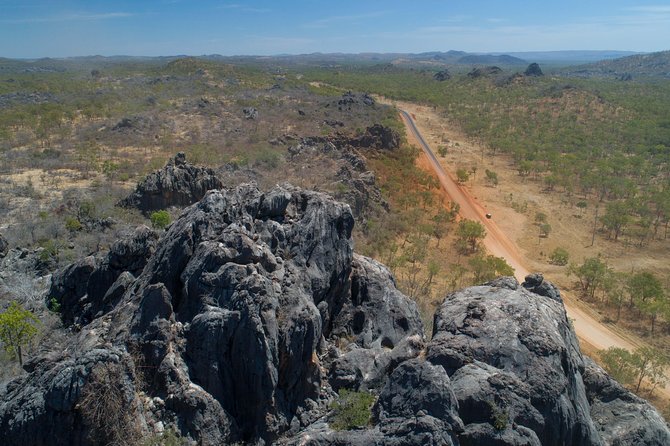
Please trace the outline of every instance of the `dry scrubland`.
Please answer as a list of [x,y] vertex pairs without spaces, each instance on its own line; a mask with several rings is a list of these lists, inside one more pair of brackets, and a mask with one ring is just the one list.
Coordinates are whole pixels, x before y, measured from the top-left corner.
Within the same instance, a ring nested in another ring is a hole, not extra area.
[[[0,213],[0,231],[14,247],[36,250],[46,272],[111,244],[127,228],[140,223],[151,224],[145,215],[114,206],[144,175],[160,167],[179,150],[185,152],[189,162],[214,167],[230,185],[253,179],[264,189],[282,181],[329,192],[342,199],[352,198],[353,185],[340,175],[342,160],[324,151],[302,151],[293,156],[289,150],[306,137],[360,136],[370,126],[379,122],[402,133],[402,126],[392,106],[365,104],[360,94],[342,104],[347,89],[380,93],[414,113],[431,146],[439,149],[443,163],[460,176],[463,184],[492,213],[498,225],[516,242],[531,266],[576,295],[584,291],[568,265],[555,265],[550,255],[557,248],[565,248],[574,271],[586,258],[597,257],[609,267],[592,297],[585,300],[606,324],[630,331],[669,354],[670,314],[666,301],[670,296],[670,250],[666,232],[670,214],[668,161],[670,140],[664,102],[670,88],[664,84],[581,81],[558,78],[534,80],[515,77],[471,78],[462,73],[445,82],[434,81],[431,71],[385,67],[342,67],[330,68],[232,65],[188,58],[158,63],[56,68],[34,73],[21,67],[0,71]],[[390,209],[375,204],[359,218],[355,230],[356,250],[379,259],[394,270],[400,289],[418,302],[429,334],[434,310],[448,292],[510,272],[507,264],[489,256],[458,229],[457,212],[440,191],[436,178],[415,163],[419,152],[405,140],[397,151],[364,151],[365,162]],[[22,271],[5,280],[4,301],[19,298],[43,320],[42,336],[65,337],[55,315],[42,307],[38,292],[44,285],[18,295],[18,283],[31,283]],[[633,274],[651,272],[666,290],[653,309],[640,305],[623,273]],[[601,220],[611,203],[620,203],[627,220],[621,224]],[[1,364],[5,377],[18,371],[6,356]],[[656,325],[651,337],[650,318]]]

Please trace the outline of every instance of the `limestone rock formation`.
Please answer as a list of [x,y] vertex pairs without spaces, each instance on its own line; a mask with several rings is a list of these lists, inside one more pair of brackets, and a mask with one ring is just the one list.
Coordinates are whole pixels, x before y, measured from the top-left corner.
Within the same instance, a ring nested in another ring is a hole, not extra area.
[[[149,228],[140,228],[117,242],[107,254],[84,258],[54,275],[50,297],[60,304],[64,322],[72,324],[73,339],[63,348],[34,355],[23,364],[26,374],[0,386],[0,429],[4,445],[116,444],[172,429],[195,444],[314,445],[565,445],[670,444],[670,430],[653,407],[616,384],[605,372],[582,356],[557,289],[538,275],[528,276],[522,287],[510,276],[448,295],[435,314],[432,340],[426,342],[417,305],[397,290],[391,272],[377,261],[354,254],[351,236],[354,220],[350,207],[327,196],[284,184],[264,193],[251,183],[228,190],[211,190],[197,203],[187,208],[159,239]],[[343,389],[373,394],[369,425],[351,431],[334,431],[331,404]]]
[[143,225],[137,228],[134,232],[114,243],[107,254],[102,256],[88,256],[54,273],[48,296],[54,301],[49,305],[57,304],[61,318],[66,325],[76,324],[82,326],[112,310],[135,279],[142,271],[148,260],[154,252],[158,238],[158,234]]
[[160,170],[156,171],[149,175],[139,184],[134,192],[118,204],[124,207],[135,207],[145,213],[149,213],[156,210],[165,209],[172,206],[187,206],[196,202],[202,198],[208,190],[222,188],[223,184],[212,169],[194,166],[186,161],[185,153],[179,153]]

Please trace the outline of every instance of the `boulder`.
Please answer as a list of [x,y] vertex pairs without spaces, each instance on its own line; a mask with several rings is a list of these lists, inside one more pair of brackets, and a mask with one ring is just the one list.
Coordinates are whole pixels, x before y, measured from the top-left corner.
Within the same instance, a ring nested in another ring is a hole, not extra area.
[[524,73],[525,76],[530,77],[540,77],[544,75],[540,67],[537,63],[531,63],[527,68]]
[[[498,407],[502,417],[517,425],[523,426],[533,431],[541,445],[601,444],[596,428],[591,418],[582,375],[584,364],[576,337],[561,302],[548,297],[533,293],[522,287],[513,288],[510,278],[491,285],[470,288],[449,295],[435,314],[433,337],[427,348],[426,360],[443,366],[458,385],[455,390],[457,397],[465,402],[464,421],[479,424],[483,422],[493,425],[492,421],[479,419],[473,413],[483,409],[471,403],[471,399],[480,400],[484,395],[472,397],[473,388],[481,386],[485,389],[490,386],[505,388],[499,391],[490,390],[485,398]],[[481,367],[473,370],[470,365],[479,362],[495,368]]]
[[155,210],[165,209],[172,206],[187,206],[200,200],[208,190],[222,188],[223,184],[212,169],[194,166],[186,161],[185,153],[179,153],[169,161],[163,169],[153,172],[137,185],[135,192],[119,202],[119,206],[136,208],[147,214]]

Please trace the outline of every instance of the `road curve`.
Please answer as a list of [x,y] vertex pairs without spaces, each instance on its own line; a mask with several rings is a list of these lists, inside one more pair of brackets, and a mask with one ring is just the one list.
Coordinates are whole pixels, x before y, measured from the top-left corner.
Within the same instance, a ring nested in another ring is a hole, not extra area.
[[[485,217],[486,211],[466,189],[460,186],[450,173],[445,171],[435,155],[421,134],[409,113],[403,110],[399,110],[402,119],[412,136],[420,145],[445,191],[453,202],[460,204],[460,217],[478,221],[485,226],[487,233],[483,243],[490,254],[503,258],[514,268],[517,280],[523,281],[529,270],[526,266],[514,243],[499,229],[494,220]],[[588,351],[604,349],[614,346],[631,350],[639,345],[635,342],[625,338],[601,323],[570,299],[563,299],[568,316],[572,319],[577,336]]]

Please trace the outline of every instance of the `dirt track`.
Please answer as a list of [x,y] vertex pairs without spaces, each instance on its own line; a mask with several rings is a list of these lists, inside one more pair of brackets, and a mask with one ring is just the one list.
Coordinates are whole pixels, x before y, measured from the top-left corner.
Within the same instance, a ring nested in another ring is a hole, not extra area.
[[[515,275],[520,282],[530,272],[514,243],[500,230],[495,222],[495,215],[492,220],[485,217],[486,211],[467,190],[459,185],[450,172],[446,171],[421,135],[409,113],[401,110],[400,115],[407,128],[410,141],[422,148],[423,152],[422,164],[428,164],[436,174],[444,191],[448,196],[450,200],[460,204],[460,217],[481,222],[486,227],[487,234],[483,242],[488,252],[496,256],[504,258],[515,270]],[[639,343],[625,337],[599,322],[584,308],[580,307],[574,298],[566,293],[562,293],[568,315],[573,321],[574,326],[583,348],[588,353],[614,346],[633,350]]]

